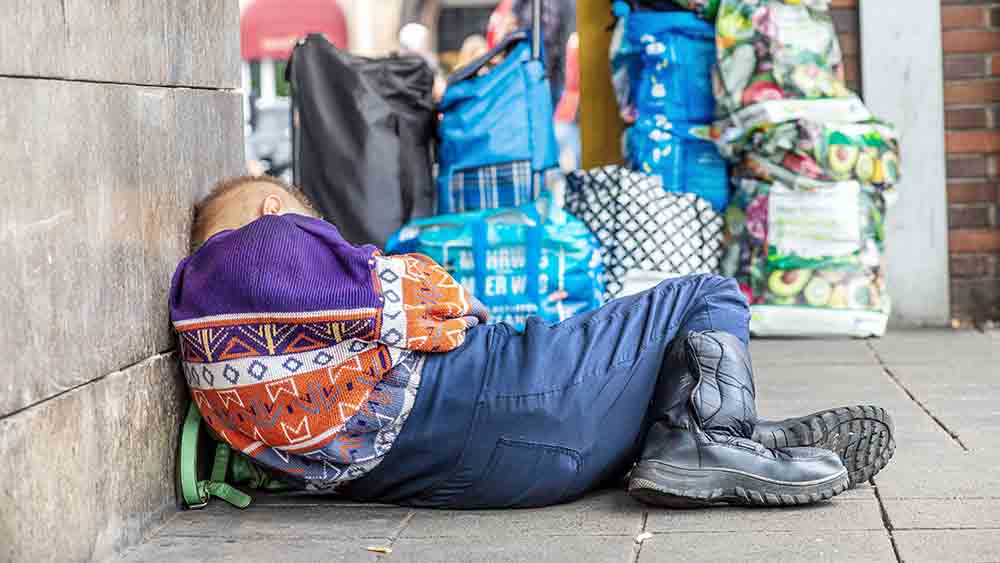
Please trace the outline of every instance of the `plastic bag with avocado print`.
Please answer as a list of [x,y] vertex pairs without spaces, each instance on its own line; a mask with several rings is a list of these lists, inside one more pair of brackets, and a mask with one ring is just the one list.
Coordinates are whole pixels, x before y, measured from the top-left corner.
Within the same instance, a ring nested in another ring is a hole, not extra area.
[[891,305],[886,293],[882,255],[884,204],[880,192],[853,182],[813,185],[813,189],[743,177],[739,182],[727,215],[727,228],[732,244],[724,263],[726,273],[736,278],[751,304],[753,332],[763,335],[844,334],[858,336],[882,335]]
[[824,182],[847,181],[854,180],[886,191],[897,184],[900,178],[899,163],[899,146],[896,132],[891,126],[874,120],[864,123],[822,122],[806,119],[801,119],[763,126],[755,124],[741,138],[733,128],[717,144],[724,155],[731,160],[745,159],[751,166],[752,172],[759,177],[767,178],[771,167],[780,167],[792,175]]
[[718,10],[716,25],[717,64],[714,79],[719,115],[726,116],[748,106],[766,101],[785,100],[803,100],[856,97],[845,86],[842,54],[829,11],[828,0],[722,0]]

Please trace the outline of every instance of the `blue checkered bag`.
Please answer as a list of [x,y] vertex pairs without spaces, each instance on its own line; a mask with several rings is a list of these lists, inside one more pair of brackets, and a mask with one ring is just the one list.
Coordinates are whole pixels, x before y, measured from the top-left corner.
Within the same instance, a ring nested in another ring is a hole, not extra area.
[[[442,117],[438,130],[438,214],[444,214],[523,205],[537,199],[544,182],[535,180],[537,174],[558,167],[558,151],[554,133],[552,98],[542,61],[531,58],[531,47],[527,32],[512,33],[493,50],[463,68],[452,77],[439,107]],[[503,61],[485,74],[479,74],[493,59],[505,53]]]
[[531,161],[518,161],[456,171],[451,175],[448,206],[456,212],[484,209],[492,209],[504,207],[516,207],[535,200],[539,195],[532,180]]

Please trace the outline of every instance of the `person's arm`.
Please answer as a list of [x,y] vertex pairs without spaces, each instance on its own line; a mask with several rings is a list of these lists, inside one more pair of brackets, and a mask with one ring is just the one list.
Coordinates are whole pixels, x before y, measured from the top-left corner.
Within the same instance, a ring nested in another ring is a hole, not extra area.
[[464,341],[466,330],[487,320],[486,308],[476,299],[441,266],[426,256],[417,253],[391,256],[378,256],[376,270],[383,301],[382,325],[379,340],[388,345],[423,352],[446,352],[459,347]]

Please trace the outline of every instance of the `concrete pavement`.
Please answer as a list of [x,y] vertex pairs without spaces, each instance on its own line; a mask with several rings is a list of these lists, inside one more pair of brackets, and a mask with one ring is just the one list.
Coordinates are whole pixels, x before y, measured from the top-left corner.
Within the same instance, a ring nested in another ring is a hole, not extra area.
[[[766,340],[752,343],[761,414],[774,419],[838,405],[875,403],[888,409],[897,423],[897,455],[875,481],[824,504],[792,509],[719,508],[685,511],[649,509],[618,491],[603,491],[568,505],[542,509],[510,511],[432,511],[332,502],[323,498],[285,497],[260,498],[247,511],[238,511],[217,500],[208,509],[179,513],[142,545],[124,554],[122,561],[257,560],[306,561],[611,561],[615,562],[720,561],[1000,561],[1000,358],[1000,333],[923,331],[892,333],[882,340]],[[390,547],[389,555],[367,551],[368,547]],[[639,535],[652,535],[639,544]]]

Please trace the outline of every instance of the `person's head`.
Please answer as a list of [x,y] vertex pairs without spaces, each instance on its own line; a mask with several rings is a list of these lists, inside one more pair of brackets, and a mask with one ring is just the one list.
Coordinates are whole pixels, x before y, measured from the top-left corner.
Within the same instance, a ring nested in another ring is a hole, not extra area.
[[399,31],[398,38],[401,49],[405,52],[420,54],[425,54],[431,50],[431,38],[429,29],[425,26],[419,23],[413,23],[405,24]]
[[465,38],[461,46],[455,65],[456,70],[463,67],[488,51],[487,42],[486,38],[482,35],[478,34],[472,34]]
[[191,234],[191,250],[195,251],[207,240],[216,233],[226,230],[238,229],[265,215],[278,215],[288,213],[294,213],[319,218],[319,214],[301,191],[274,178],[266,176],[243,176],[219,182],[205,198],[195,206],[195,214]]

